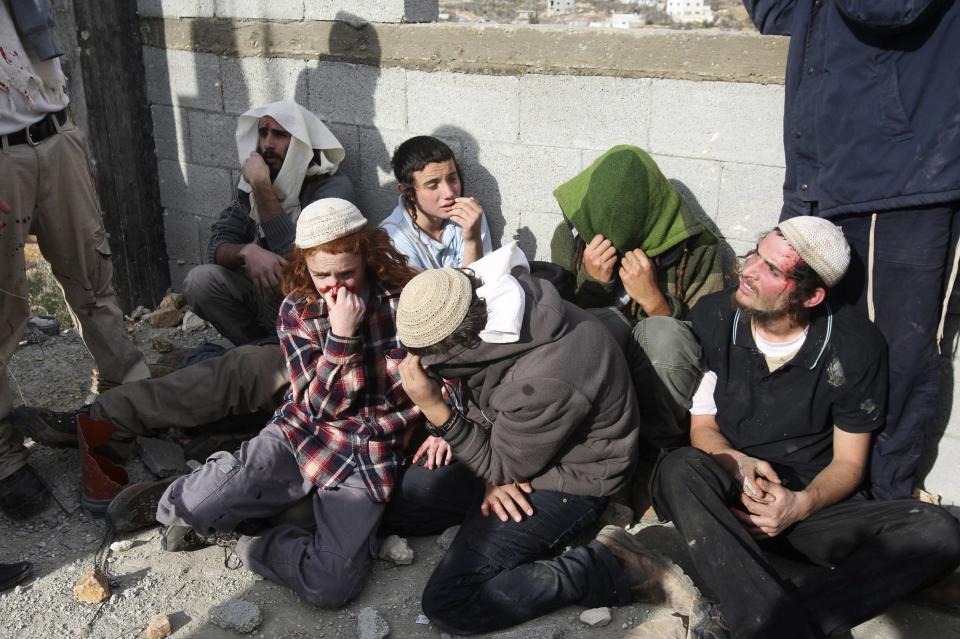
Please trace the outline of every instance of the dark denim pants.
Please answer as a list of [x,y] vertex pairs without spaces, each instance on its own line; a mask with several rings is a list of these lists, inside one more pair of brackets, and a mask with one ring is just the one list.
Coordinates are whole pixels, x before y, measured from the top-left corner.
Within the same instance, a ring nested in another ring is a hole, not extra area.
[[489,632],[515,625],[574,603],[592,607],[627,604],[631,601],[629,585],[618,562],[606,547],[596,541],[555,555],[579,532],[595,521],[603,511],[607,502],[606,498],[585,497],[538,489],[528,496],[535,513],[519,522],[501,522],[495,515],[485,518],[480,514],[479,502],[469,509],[458,535],[430,578],[422,596],[422,609],[435,625],[456,635]]
[[875,322],[889,344],[890,388],[886,425],[875,440],[870,469],[871,494],[877,499],[897,499],[911,496],[920,459],[924,451],[926,434],[937,413],[941,373],[936,341],[946,279],[950,272],[952,250],[958,231],[954,222],[960,203],[946,205],[878,212],[874,234],[872,270],[869,263],[871,214],[858,214],[836,219],[851,247],[851,265],[844,279],[831,296],[832,302],[851,304],[867,317],[868,283],[872,282]]
[[[718,604],[724,622],[738,639],[775,637],[779,639],[822,637],[846,630],[878,614],[895,601],[953,571],[960,562],[960,525],[946,510],[912,500],[876,501],[855,497],[826,508],[797,523],[772,540],[756,542],[729,509],[740,504],[738,485],[709,455],[687,446],[662,457],[652,480],[653,500],[658,513],[674,524],[687,543],[698,574],[700,589]],[[816,566],[802,580],[787,581],[770,565],[770,555],[781,555]]]

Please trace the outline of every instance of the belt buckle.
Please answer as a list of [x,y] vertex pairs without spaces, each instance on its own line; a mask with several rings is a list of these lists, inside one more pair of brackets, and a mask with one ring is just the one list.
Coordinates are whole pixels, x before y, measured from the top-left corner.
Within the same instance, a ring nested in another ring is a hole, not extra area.
[[24,130],[27,143],[31,146],[34,147],[38,146],[39,142],[33,140],[31,133],[31,129],[33,125],[28,125]]

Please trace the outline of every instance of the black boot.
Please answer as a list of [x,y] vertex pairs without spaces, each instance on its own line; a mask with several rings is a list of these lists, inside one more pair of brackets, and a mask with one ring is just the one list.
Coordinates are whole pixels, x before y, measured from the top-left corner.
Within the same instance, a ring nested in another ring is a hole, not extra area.
[[67,448],[76,448],[78,444],[76,417],[79,413],[89,414],[89,404],[73,411],[59,412],[37,407],[21,406],[14,409],[11,415],[11,423],[23,434],[31,438],[36,442],[52,447]]
[[0,509],[7,517],[17,520],[27,519],[41,512],[46,505],[49,495],[47,488],[41,481],[31,466],[25,465],[11,475],[0,481]]
[[0,591],[6,590],[13,587],[24,580],[31,573],[31,566],[30,562],[19,562],[11,564],[0,564]]

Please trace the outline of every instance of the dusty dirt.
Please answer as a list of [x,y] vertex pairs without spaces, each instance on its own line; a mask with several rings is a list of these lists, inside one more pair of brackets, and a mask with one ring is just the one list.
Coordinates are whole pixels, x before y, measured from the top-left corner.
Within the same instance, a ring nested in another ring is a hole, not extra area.
[[[388,620],[392,637],[441,638],[441,632],[432,625],[419,623],[421,590],[443,551],[433,536],[409,540],[417,556],[412,565],[399,567],[376,560],[369,583],[358,599],[341,611],[322,611],[304,602],[286,588],[264,580],[243,568],[229,570],[224,564],[224,548],[214,547],[190,553],[165,553],[159,546],[159,530],[154,527],[126,537],[134,542],[130,549],[109,554],[108,561],[114,596],[102,605],[79,604],[72,595],[72,584],[94,564],[94,557],[104,535],[104,524],[79,508],[80,470],[77,450],[55,450],[31,443],[31,459],[56,497],[40,516],[21,524],[0,517],[0,561],[28,560],[34,563],[34,576],[20,587],[0,595],[0,638],[45,639],[56,637],[92,637],[108,639],[143,636],[143,629],[152,616],[161,612],[170,615],[175,637],[216,638],[238,636],[208,622],[210,608],[230,598],[241,598],[259,605],[263,621],[252,636],[297,638],[316,637],[336,639],[356,637],[359,611],[372,606]],[[81,405],[87,393],[92,362],[78,335],[70,331],[43,344],[21,346],[10,366],[15,401],[62,410]],[[648,606],[633,605],[612,610],[612,622],[603,628],[588,628],[577,620],[583,607],[571,606],[507,632],[487,636],[516,639],[550,637],[614,639],[650,617],[669,613]],[[856,639],[949,636],[960,636],[960,619],[949,613],[906,603],[852,631]],[[139,324],[132,335],[151,361],[158,357],[149,347],[152,337],[162,335],[179,346],[194,346],[217,335],[211,330],[185,334],[181,329],[155,329]],[[682,545],[670,526],[645,526],[639,533],[649,544],[685,562]],[[135,458],[128,466],[132,481],[151,477],[141,462]]]

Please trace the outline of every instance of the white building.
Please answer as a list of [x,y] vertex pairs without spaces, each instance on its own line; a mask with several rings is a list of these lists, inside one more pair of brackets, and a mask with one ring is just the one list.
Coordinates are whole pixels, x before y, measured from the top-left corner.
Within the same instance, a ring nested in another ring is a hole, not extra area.
[[714,19],[713,13],[710,7],[702,0],[667,0],[665,10],[674,22],[683,23],[688,23],[703,22],[712,23]]
[[547,16],[553,16],[557,15],[570,14],[575,12],[575,0],[546,0],[547,8]]
[[616,13],[611,15],[609,22],[609,26],[613,28],[620,28],[624,29],[644,27],[646,21],[644,17],[635,13],[626,14]]

